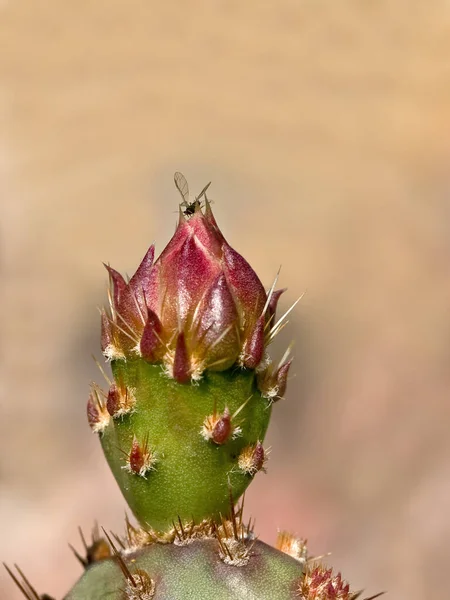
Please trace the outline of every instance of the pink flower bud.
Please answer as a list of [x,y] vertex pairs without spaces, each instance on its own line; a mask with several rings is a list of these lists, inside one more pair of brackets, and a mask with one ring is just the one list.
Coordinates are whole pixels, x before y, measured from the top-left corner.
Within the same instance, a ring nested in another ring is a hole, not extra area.
[[259,278],[244,258],[229,246],[219,229],[205,194],[204,207],[197,200],[194,211],[180,210],[180,220],[172,238],[155,263],[152,245],[128,284],[117,271],[107,266],[111,283],[111,317],[102,312],[102,348],[107,358],[116,359],[137,355],[150,362],[159,362],[163,364],[165,372],[181,383],[200,378],[205,369],[222,370],[229,368],[235,363],[254,370],[262,360],[278,299],[283,290],[273,292],[269,301]]

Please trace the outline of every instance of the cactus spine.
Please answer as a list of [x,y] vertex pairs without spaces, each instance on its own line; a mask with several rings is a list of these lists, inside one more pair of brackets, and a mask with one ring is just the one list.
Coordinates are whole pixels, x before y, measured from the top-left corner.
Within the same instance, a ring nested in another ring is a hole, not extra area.
[[[249,264],[228,244],[217,225],[207,195],[209,183],[191,203],[187,182],[180,173],[175,173],[175,184],[182,197],[177,230],[156,262],[152,246],[129,282],[110,266],[106,266],[110,277],[109,310],[102,310],[102,351],[111,365],[113,380],[105,375],[107,390],[93,383],[87,406],[88,420],[93,432],[97,434],[112,472],[139,525],[133,526],[127,518],[124,538],[96,531],[89,546],[83,539],[85,557],[75,552],[86,571],[65,600],[93,600],[104,597],[113,600],[229,600],[236,598],[259,600],[355,600],[358,596],[342,578],[309,557],[304,541],[283,532],[275,549],[257,540],[251,525],[243,522],[243,505],[235,505],[257,473],[265,469],[268,453],[263,444],[274,403],[284,396],[291,361],[288,350],[278,364],[273,363],[266,349],[286,321],[276,317],[277,302],[283,290],[266,290]],[[19,570],[19,577],[9,571],[27,598],[43,600]]]

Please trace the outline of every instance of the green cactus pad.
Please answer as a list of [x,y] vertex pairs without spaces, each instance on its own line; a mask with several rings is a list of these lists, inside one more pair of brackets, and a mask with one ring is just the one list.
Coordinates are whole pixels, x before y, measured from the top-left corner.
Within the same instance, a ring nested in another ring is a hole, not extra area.
[[148,594],[136,591],[135,596],[116,559],[108,559],[91,565],[64,600],[97,600],[102,597],[111,600],[127,600],[134,597],[149,600],[234,600],[238,598],[256,600],[288,600],[298,598],[298,587],[302,572],[302,564],[293,558],[259,541],[254,542],[248,564],[240,567],[226,564],[220,559],[217,540],[195,540],[186,546],[156,544],[126,555],[123,559],[131,573],[145,572],[152,581]]
[[[252,448],[264,439],[271,413],[270,403],[260,395],[255,383],[255,373],[238,367],[222,372],[206,372],[198,384],[180,384],[166,376],[159,365],[149,364],[141,358],[112,361],[112,369],[116,383],[136,398],[130,413],[111,417],[101,436],[102,447],[114,475],[131,509],[141,524],[159,531],[167,531],[179,517],[183,520],[200,520],[227,514],[230,506],[230,492],[235,501],[243,494],[257,468],[244,471],[239,465],[239,459],[245,449]],[[231,416],[242,407],[242,411],[231,421],[234,427],[239,426],[241,431],[234,439],[232,433],[226,442],[217,444],[201,435],[204,420],[215,411],[222,414],[227,407]],[[134,439],[148,452],[147,468],[143,467],[141,475],[129,468],[131,451]]]

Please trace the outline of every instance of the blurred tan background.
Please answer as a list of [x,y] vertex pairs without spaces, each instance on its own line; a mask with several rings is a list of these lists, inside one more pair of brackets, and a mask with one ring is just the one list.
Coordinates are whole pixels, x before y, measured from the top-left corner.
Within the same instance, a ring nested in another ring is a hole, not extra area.
[[[281,304],[286,309],[302,291],[307,291],[275,353],[294,337],[296,361],[287,400],[277,406],[268,439],[273,448],[268,476],[260,475],[247,498],[247,514],[255,516],[261,538],[273,543],[277,528],[287,528],[308,538],[313,553],[333,552],[330,561],[357,587],[372,593],[385,589],[392,600],[448,599],[450,475],[450,3],[411,1],[151,2],[119,2],[1,0],[0,9],[1,406],[0,435],[0,559],[19,563],[39,590],[60,598],[81,572],[66,543],[80,547],[77,525],[88,531],[96,518],[106,527],[121,531],[125,506],[84,418],[89,380],[100,378],[90,354],[100,356],[97,306],[105,302],[106,275],[101,260],[131,275],[152,240],[161,251],[173,231],[179,198],[172,180],[174,170],[182,170],[196,192],[210,179],[216,217],[231,244],[248,259],[268,287],[281,262],[281,284],[290,287]],[[5,573],[0,573],[0,599],[15,600],[20,597]]]

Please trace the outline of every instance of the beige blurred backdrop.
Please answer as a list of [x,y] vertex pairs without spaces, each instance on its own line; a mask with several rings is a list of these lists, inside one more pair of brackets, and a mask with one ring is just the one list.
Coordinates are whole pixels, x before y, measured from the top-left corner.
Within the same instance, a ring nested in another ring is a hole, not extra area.
[[[131,275],[151,241],[161,250],[174,229],[178,199],[172,172],[182,170],[196,192],[210,180],[216,216],[229,242],[249,260],[268,288],[281,263],[281,284],[289,288],[281,303],[285,310],[302,292],[307,291],[274,351],[278,357],[289,340],[296,339],[294,374],[286,400],[276,406],[269,436],[272,452],[268,475],[259,475],[247,498],[247,514],[255,516],[261,539],[274,542],[277,528],[287,528],[308,538],[312,553],[333,552],[330,561],[357,588],[389,591],[389,598],[399,600],[448,599],[447,569],[450,528],[450,173],[450,2],[409,0],[238,2],[119,2],[1,0],[0,5],[1,408],[0,433],[0,559],[19,563],[39,590],[60,598],[82,572],[66,545],[68,541],[80,548],[77,525],[88,531],[96,518],[107,528],[122,531],[125,506],[84,418],[89,381],[101,379],[90,354],[100,356],[98,306],[105,302],[106,277],[102,260]],[[0,573],[0,599],[15,600],[21,597],[4,572]]]

